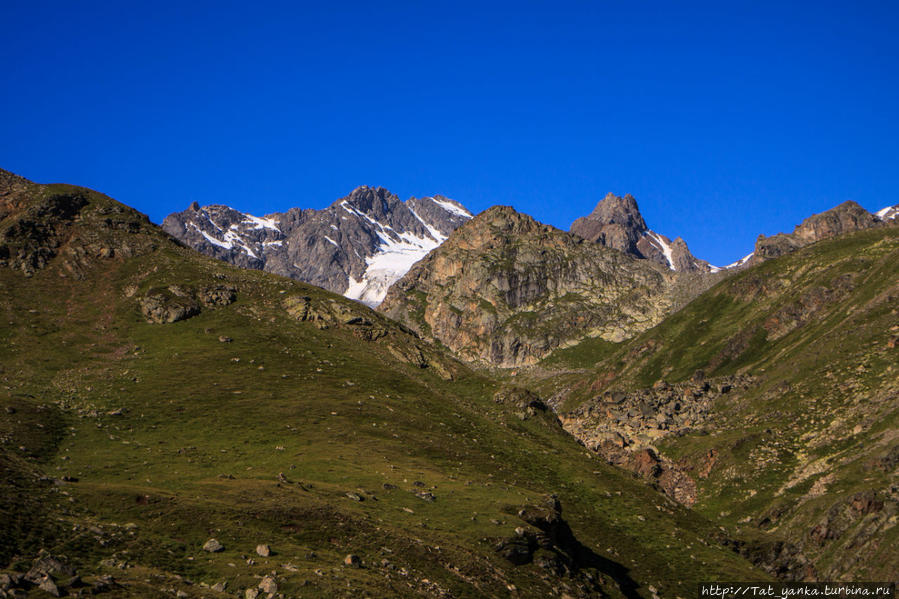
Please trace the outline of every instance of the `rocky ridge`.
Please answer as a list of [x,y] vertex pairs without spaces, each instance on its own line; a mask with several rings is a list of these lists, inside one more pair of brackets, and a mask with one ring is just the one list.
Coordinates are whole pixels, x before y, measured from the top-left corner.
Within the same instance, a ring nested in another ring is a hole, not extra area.
[[618,342],[656,324],[674,305],[675,272],[652,261],[642,260],[540,223],[510,207],[492,207],[464,225],[391,287],[379,310],[413,329],[425,338],[438,341],[464,359],[505,367],[533,364],[553,350],[587,337],[597,337]]
[[831,209],[811,216],[795,227],[791,234],[780,233],[769,237],[759,236],[749,263],[754,264],[789,253],[816,242],[856,231],[896,224],[899,213],[899,205],[886,207],[872,214],[853,201],[846,201]]
[[169,215],[161,224],[165,231],[198,251],[242,267],[262,270],[310,283],[374,306],[382,300],[389,286],[432,249],[440,245],[452,231],[473,216],[461,204],[442,196],[411,198],[404,202],[384,188],[362,186],[322,210],[294,208],[285,212],[256,217],[222,205],[200,206],[195,202],[187,210]]

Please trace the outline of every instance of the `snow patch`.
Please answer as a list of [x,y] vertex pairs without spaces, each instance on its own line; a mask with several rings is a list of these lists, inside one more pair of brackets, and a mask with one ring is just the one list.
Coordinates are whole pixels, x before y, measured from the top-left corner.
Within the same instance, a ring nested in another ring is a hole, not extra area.
[[739,260],[728,265],[723,267],[712,267],[713,270],[710,272],[717,272],[721,270],[725,270],[739,267],[744,265],[754,256],[754,252],[750,253]]
[[225,249],[233,249],[232,244],[227,242],[222,241],[215,238],[205,232],[201,230],[195,225],[191,223],[192,226],[210,243],[216,246],[221,247]]
[[413,208],[407,206],[409,210],[412,214],[428,231],[431,235],[435,239],[440,243],[446,240],[447,237],[441,234],[439,230],[438,230],[428,223],[417,214]]
[[649,230],[646,235],[657,243],[659,248],[662,252],[671,270],[676,270],[673,260],[672,249],[660,236]]
[[409,271],[413,265],[442,243],[444,236],[439,236],[436,240],[416,236],[408,233],[398,234],[394,232],[401,240],[394,240],[379,232],[377,233],[382,242],[375,254],[366,258],[367,267],[360,281],[350,277],[344,296],[374,307],[381,303],[386,295],[387,289]]
[[882,209],[875,213],[875,216],[880,220],[895,220],[899,214],[899,204],[894,206],[888,206]]
[[248,214],[244,214],[245,219],[243,220],[241,224],[245,223],[254,224],[253,228],[257,230],[266,228],[274,230],[280,233],[281,232],[274,219],[256,217]]
[[336,241],[327,236],[323,236],[325,237],[323,238],[332,244],[336,247],[340,247]]
[[448,212],[467,218],[471,218],[473,216],[470,212],[458,205],[452,202],[431,197],[430,200],[441,207]]
[[250,247],[245,244],[239,235],[231,230],[225,231],[224,239],[220,240],[208,234],[192,223],[190,224],[211,244],[225,249],[232,250],[236,248],[241,250],[249,256],[258,259],[257,255]]

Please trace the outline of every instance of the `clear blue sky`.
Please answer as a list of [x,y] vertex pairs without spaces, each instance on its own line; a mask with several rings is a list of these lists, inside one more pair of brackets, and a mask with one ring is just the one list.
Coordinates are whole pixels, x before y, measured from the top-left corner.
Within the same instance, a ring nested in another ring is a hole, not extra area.
[[651,228],[670,236],[683,235],[696,255],[721,265],[748,253],[757,234],[789,230],[804,217],[851,198],[871,210],[899,202],[899,9],[898,2],[679,2],[666,1],[438,2],[153,2],[138,10],[129,2],[46,2],[4,1],[0,42],[0,166],[41,182],[67,181],[95,188],[145,212],[156,222],[191,202],[224,203],[257,214],[300,207],[323,207],[361,184],[386,186],[403,198],[442,193],[477,211],[505,203],[565,230],[609,191],[634,194]]

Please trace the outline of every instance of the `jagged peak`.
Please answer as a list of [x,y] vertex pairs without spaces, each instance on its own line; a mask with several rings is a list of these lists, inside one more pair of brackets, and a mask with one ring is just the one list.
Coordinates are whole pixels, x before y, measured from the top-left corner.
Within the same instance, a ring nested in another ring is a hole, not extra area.
[[594,221],[598,221],[605,225],[617,224],[634,229],[641,233],[647,230],[648,228],[640,212],[635,198],[630,194],[625,194],[622,198],[610,192],[603,199],[599,201],[594,209],[586,218]]
[[361,186],[356,188],[348,195],[335,201],[332,205],[336,207],[349,205],[354,209],[365,214],[383,215],[388,213],[398,204],[402,204],[401,200],[394,194],[384,187]]

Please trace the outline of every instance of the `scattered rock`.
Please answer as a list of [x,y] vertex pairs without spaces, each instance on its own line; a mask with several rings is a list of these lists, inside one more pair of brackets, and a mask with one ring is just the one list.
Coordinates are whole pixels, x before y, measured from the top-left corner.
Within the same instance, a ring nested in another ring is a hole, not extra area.
[[219,336],[218,340],[222,343],[229,343],[233,342],[233,338],[226,336],[222,335],[224,336]]
[[352,492],[348,492],[347,491],[346,496],[354,501],[360,502],[364,500],[364,498],[357,494]]
[[267,576],[262,579],[258,585],[258,588],[262,591],[268,593],[273,594],[278,592],[278,586],[275,580],[272,576]]
[[220,542],[213,538],[210,538],[203,546],[203,550],[209,552],[213,553],[220,552],[224,550],[224,546]]
[[39,589],[55,597],[60,597],[61,594],[59,590],[52,577],[46,576],[40,583],[38,586]]
[[70,578],[76,575],[76,570],[61,560],[47,553],[35,560],[30,570],[25,574],[24,579],[36,584],[38,584],[46,578],[50,576],[55,576],[59,578]]
[[271,554],[271,550],[269,544],[260,544],[256,546],[256,552],[258,556],[265,557],[269,557]]
[[343,561],[344,565],[352,567],[361,567],[361,559],[357,555],[353,554],[348,554]]
[[221,306],[228,305],[234,302],[237,296],[236,290],[232,287],[217,286],[219,287],[211,287],[200,290],[197,295],[199,300],[206,306]]
[[244,595],[245,599],[255,599],[259,596],[259,592],[257,589],[253,588],[249,588],[245,590]]
[[421,499],[430,502],[436,502],[436,496],[428,491],[419,491],[414,494]]

